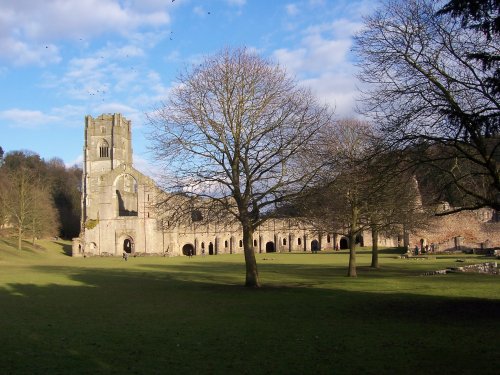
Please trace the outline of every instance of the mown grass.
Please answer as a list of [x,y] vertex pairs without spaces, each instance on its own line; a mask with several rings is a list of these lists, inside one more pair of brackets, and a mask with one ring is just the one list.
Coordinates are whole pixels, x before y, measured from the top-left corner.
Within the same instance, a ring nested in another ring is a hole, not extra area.
[[185,258],[131,258],[126,262],[119,258],[72,258],[67,255],[70,244],[66,242],[40,242],[43,247],[33,248],[27,245],[21,253],[10,240],[0,238],[0,374],[227,374],[436,374],[440,373],[495,374],[499,372],[497,357],[500,327],[500,280],[497,276],[462,274],[422,277],[423,272],[455,265],[457,258],[473,263],[488,260],[474,256],[442,256],[427,260],[405,260],[396,258],[394,251],[386,250],[380,256],[381,270],[371,270],[369,251],[360,251],[358,257],[358,279],[346,278],[347,253],[291,254],[257,254],[262,288],[258,290],[243,288],[244,272],[243,256],[225,255]]

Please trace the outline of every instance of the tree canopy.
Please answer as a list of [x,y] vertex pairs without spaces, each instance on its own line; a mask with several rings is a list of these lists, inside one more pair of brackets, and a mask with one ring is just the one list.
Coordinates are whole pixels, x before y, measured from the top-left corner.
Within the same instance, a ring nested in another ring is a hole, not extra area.
[[16,234],[20,242],[22,237],[29,234],[34,238],[48,235],[69,238],[77,236],[80,230],[80,197],[81,169],[75,166],[67,169],[62,160],[55,158],[47,162],[31,151],[11,151],[6,153],[0,166],[1,183],[0,188],[0,220],[7,229],[17,229]]
[[319,105],[309,90],[301,87],[280,67],[244,49],[226,49],[216,54],[208,57],[199,65],[180,74],[177,85],[166,102],[151,115],[153,151],[168,172],[165,186],[168,191],[191,197],[204,198],[218,210],[225,212],[236,219],[242,225],[244,248],[247,269],[246,286],[258,286],[258,280],[252,238],[254,229],[265,220],[264,213],[290,195],[298,194],[316,178],[319,171],[315,163],[309,163],[307,168],[300,168],[299,160],[305,156],[304,150],[311,148],[317,131],[330,120],[330,112],[327,107]]
[[466,28],[451,15],[439,13],[436,2],[428,0],[408,0],[404,1],[387,1],[372,15],[366,18],[364,29],[357,35],[355,49],[360,58],[360,79],[364,82],[360,110],[377,125],[385,141],[385,150],[408,150],[412,152],[416,163],[431,166],[441,173],[443,188],[452,184],[457,190],[458,209],[472,209],[487,206],[500,210],[500,96],[491,86],[492,71],[498,69],[498,60],[487,66],[470,56],[479,53],[498,56],[499,52],[498,34],[487,35],[474,29]]

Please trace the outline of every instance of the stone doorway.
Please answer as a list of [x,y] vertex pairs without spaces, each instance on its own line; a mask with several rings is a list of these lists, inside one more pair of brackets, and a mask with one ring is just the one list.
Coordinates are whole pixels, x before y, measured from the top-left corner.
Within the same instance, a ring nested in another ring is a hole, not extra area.
[[346,237],[342,237],[340,240],[340,249],[349,249],[349,242],[347,238]]
[[130,254],[134,252],[134,243],[132,239],[133,238],[128,237],[124,240],[123,245],[123,252]]
[[275,252],[275,247],[274,242],[270,242],[272,241],[266,243],[266,253]]
[[214,246],[212,242],[210,242],[208,247],[208,251],[209,255],[214,255]]
[[195,250],[193,245],[191,244],[186,244],[182,247],[182,251],[183,255],[189,256],[191,255],[195,255]]
[[319,251],[319,244],[318,240],[315,240],[311,241],[311,250],[312,252],[316,252]]

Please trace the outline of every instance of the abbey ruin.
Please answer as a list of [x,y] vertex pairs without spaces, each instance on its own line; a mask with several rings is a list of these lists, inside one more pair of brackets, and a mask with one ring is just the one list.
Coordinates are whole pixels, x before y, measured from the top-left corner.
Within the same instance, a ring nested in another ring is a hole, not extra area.
[[[119,114],[104,114],[94,118],[86,115],[85,121],[84,158],[82,184],[82,221],[80,237],[73,239],[72,256],[100,256],[107,255],[120,256],[124,253],[135,255],[164,255],[162,256],[231,254],[243,252],[242,235],[239,225],[199,222],[193,219],[184,225],[164,226],[155,209],[155,201],[160,190],[153,180],[135,169],[132,164],[132,147],[131,122]],[[439,219],[432,226],[433,230],[405,236],[384,237],[379,240],[380,246],[401,246],[423,241],[440,243],[444,246],[464,246],[472,241],[475,246],[500,246],[499,223],[490,223],[493,213],[484,209],[479,213],[467,213]],[[322,233],[303,223],[292,219],[271,219],[256,230],[253,242],[255,252],[307,252],[348,248],[348,238],[334,233]],[[365,230],[357,240],[363,246],[372,246],[371,233]],[[468,226],[461,221],[465,216]]]

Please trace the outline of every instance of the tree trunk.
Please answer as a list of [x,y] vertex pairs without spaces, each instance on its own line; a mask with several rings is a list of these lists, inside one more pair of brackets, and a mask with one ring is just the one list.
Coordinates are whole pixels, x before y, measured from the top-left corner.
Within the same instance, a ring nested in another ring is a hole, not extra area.
[[350,250],[349,257],[349,261],[348,276],[351,277],[357,277],[356,264],[356,260],[355,241],[356,233],[355,231],[351,229],[348,236],[349,238],[349,246]]
[[18,230],[18,250],[21,251],[22,249],[22,229],[21,225],[19,225]]
[[35,243],[35,233],[36,235],[35,226],[35,220],[36,210],[36,206],[35,206],[33,214],[32,223],[32,244],[34,247]]
[[374,268],[378,268],[379,266],[378,249],[379,233],[378,228],[375,224],[372,227],[372,256],[371,267]]
[[355,249],[356,243],[356,235],[358,232],[358,224],[357,226],[358,221],[359,211],[357,207],[355,202],[353,202],[351,210],[351,220],[349,232],[349,247],[350,251],[349,258],[349,262],[348,277],[357,277],[356,264],[356,253]]
[[245,287],[252,287],[256,288],[260,287],[259,281],[256,261],[255,254],[253,248],[253,229],[251,225],[242,223],[243,233],[243,240],[245,261],[246,271],[246,276]]

